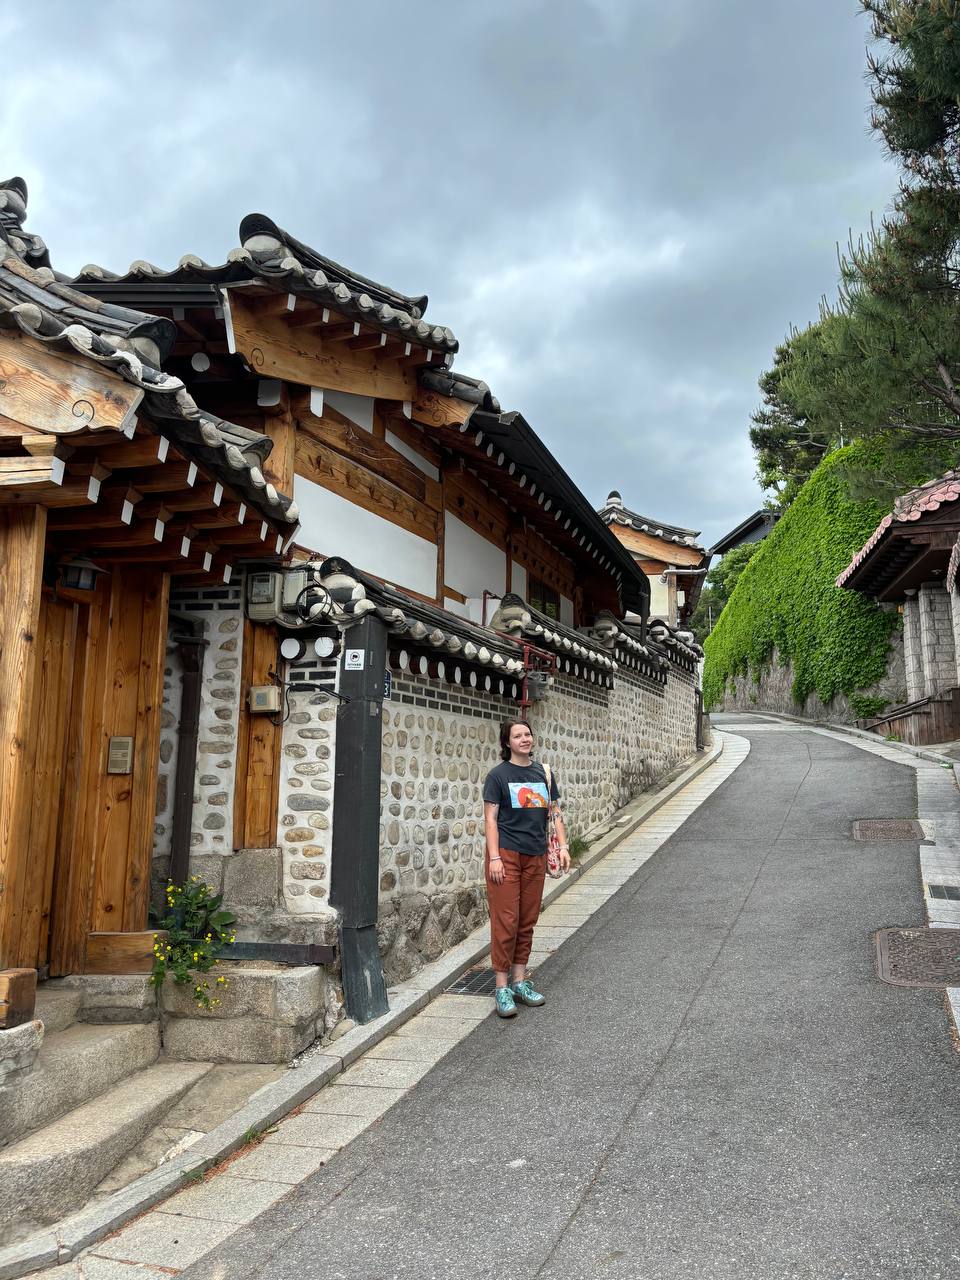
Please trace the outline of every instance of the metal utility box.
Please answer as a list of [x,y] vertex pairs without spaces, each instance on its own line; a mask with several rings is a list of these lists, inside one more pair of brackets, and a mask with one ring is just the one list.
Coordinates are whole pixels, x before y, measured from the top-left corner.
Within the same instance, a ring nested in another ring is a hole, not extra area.
[[281,689],[275,685],[251,685],[248,690],[247,697],[248,707],[251,713],[274,713],[280,710]]
[[247,578],[247,614],[252,621],[271,621],[276,618],[281,608],[284,575],[277,571],[263,571],[249,574]]

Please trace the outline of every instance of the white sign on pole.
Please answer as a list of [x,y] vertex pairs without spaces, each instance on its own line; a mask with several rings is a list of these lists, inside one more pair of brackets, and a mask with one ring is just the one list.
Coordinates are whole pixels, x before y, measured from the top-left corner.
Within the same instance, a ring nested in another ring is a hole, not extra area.
[[365,650],[361,649],[346,649],[344,656],[344,671],[362,671],[364,667]]

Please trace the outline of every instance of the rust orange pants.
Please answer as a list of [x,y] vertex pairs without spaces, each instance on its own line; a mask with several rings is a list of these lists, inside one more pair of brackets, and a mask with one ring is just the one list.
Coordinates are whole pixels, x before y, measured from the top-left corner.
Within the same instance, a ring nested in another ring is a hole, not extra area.
[[501,847],[500,852],[504,867],[504,880],[498,885],[490,877],[488,859],[486,883],[490,913],[492,966],[497,971],[509,971],[513,965],[526,965],[531,952],[534,928],[540,912],[546,871],[546,856],[529,856]]

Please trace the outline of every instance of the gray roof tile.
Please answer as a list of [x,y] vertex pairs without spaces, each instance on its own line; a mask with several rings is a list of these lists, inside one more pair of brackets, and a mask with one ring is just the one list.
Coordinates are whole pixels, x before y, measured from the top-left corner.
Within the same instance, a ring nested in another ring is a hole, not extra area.
[[177,337],[173,322],[109,304],[75,291],[52,272],[43,241],[22,231],[26,208],[26,184],[18,178],[0,182],[0,327],[14,328],[52,348],[83,356],[118,373],[123,379],[144,391],[144,408],[155,423],[161,423],[179,447],[246,498],[260,512],[274,520],[297,523],[297,505],[265,480],[261,469],[273,446],[269,437],[225,421],[199,408],[180,379],[163,371],[160,365]]

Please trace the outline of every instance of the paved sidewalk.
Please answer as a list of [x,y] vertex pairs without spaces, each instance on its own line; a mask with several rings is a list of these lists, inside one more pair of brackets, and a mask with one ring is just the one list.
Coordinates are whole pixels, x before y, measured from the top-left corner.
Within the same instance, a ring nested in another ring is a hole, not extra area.
[[[621,1277],[625,1280],[861,1280],[873,1276],[939,1280],[960,1274],[955,1208],[959,1189],[955,1134],[960,1078],[942,992],[887,987],[874,976],[871,934],[880,926],[924,923],[917,844],[856,844],[849,835],[854,818],[915,816],[918,778],[945,800],[931,774],[832,734],[731,717],[729,746],[750,739],[750,757],[698,806],[671,817],[664,808],[545,914],[538,940],[548,1004],[504,1024],[486,1016],[476,998],[446,996],[316,1098],[334,1097],[336,1113],[306,1107],[257,1148],[196,1189],[139,1220],[60,1274],[129,1278],[180,1269],[192,1280],[321,1276],[336,1280]],[[366,1106],[341,1134],[357,1136],[313,1174],[309,1144]],[[237,1207],[244,1179],[251,1187],[246,1209]]]
[[[176,1273],[200,1258],[307,1179],[414,1088],[420,1079],[494,1011],[490,998],[442,996],[364,1054],[360,1060],[269,1131],[263,1141],[225,1163],[216,1173],[176,1194],[122,1230],[92,1246],[75,1261],[43,1272],[38,1278],[83,1276],[90,1280],[108,1280],[117,1275],[160,1275],[160,1267]],[[657,797],[658,806],[635,832],[570,885],[540,916],[531,963],[539,966],[593,917],[597,912],[741,763],[750,747],[744,739],[730,739],[721,759],[686,783],[672,796]]]

